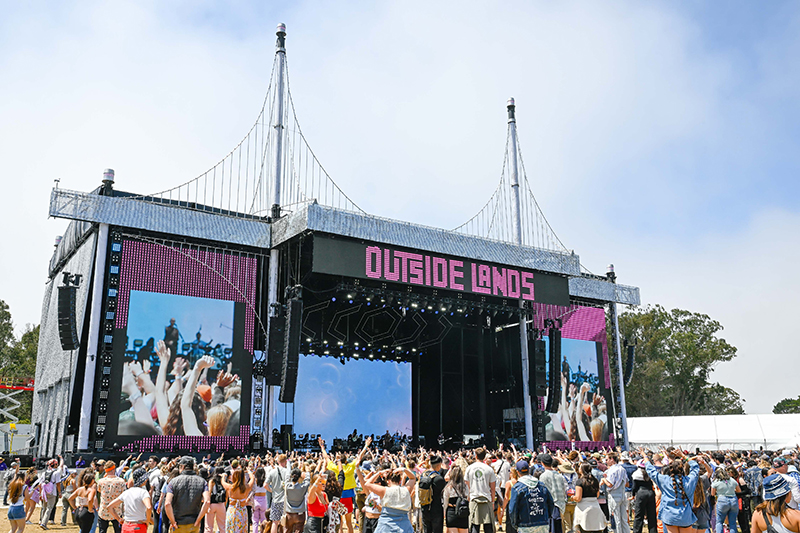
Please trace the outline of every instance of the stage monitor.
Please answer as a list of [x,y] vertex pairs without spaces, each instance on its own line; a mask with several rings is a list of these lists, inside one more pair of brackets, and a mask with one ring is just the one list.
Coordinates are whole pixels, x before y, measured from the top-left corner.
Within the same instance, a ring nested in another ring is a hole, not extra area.
[[[294,406],[294,431],[298,434],[320,434],[329,447],[335,439],[346,439],[355,430],[365,437],[373,433],[377,439],[386,433],[412,436],[412,422],[411,363],[364,359],[348,359],[343,366],[338,358],[324,356],[306,355],[300,357],[297,388]],[[284,419],[283,404],[278,404],[275,427],[279,427]]]
[[126,239],[113,246],[121,247],[121,254],[113,346],[106,441],[137,449],[210,450],[249,445],[250,391],[255,318],[252,305],[256,292],[257,257],[223,250],[211,250]]

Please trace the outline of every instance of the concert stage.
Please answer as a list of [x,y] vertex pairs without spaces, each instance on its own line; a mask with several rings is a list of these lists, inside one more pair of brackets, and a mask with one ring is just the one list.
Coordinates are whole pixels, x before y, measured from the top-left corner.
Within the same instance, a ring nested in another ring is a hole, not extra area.
[[[491,445],[506,440],[526,444],[548,442],[551,447],[592,447],[613,444],[616,396],[612,393],[605,315],[619,304],[639,304],[639,290],[584,271],[576,254],[564,247],[547,224],[516,162],[516,144],[512,142],[498,190],[481,213],[453,231],[366,215],[324,172],[302,138],[286,153],[290,132],[298,132],[288,93],[280,93],[262,110],[256,125],[232,154],[200,177],[159,194],[139,195],[116,189],[113,171],[107,172],[101,187],[90,193],[53,189],[49,215],[72,220],[51,261],[42,321],[33,420],[39,453],[140,451],[204,453],[272,447],[274,430],[298,434],[311,447],[309,435],[322,435],[329,444],[354,432],[379,435],[398,432],[429,447],[474,436]],[[280,30],[273,91],[283,91],[285,34]],[[282,135],[269,135],[258,128],[268,120]],[[513,101],[508,107],[510,130],[516,131]]]

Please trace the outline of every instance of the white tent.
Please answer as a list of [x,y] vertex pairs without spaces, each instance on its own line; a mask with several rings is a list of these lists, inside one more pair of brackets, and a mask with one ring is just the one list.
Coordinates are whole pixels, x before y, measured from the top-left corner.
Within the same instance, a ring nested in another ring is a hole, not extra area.
[[628,418],[629,439],[632,446],[652,447],[657,446],[677,446],[691,450],[698,448],[706,450],[725,449],[759,449],[774,450],[797,445],[800,434],[800,414],[762,414],[757,415],[684,416],[664,417],[638,417]]

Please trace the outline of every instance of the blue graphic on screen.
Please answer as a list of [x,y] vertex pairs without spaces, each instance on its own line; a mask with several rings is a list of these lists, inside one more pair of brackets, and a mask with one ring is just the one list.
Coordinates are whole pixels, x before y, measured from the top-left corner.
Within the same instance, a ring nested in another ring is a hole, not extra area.
[[[295,426],[293,432],[297,434],[321,434],[329,447],[335,438],[345,438],[355,430],[364,435],[373,434],[377,437],[387,432],[412,435],[411,374],[411,363],[404,363],[349,359],[344,366],[336,358],[311,356],[301,357],[298,370],[298,384],[295,400]],[[277,425],[285,423],[283,409],[278,407]]]
[[[591,386],[590,393],[598,392],[599,386],[598,366],[597,357],[597,343],[592,341],[561,338],[561,349],[562,363],[560,366],[562,371],[566,370],[565,362],[569,369],[569,383],[579,386],[587,381]],[[546,351],[549,359],[549,337],[545,335],[542,340],[545,340]],[[549,364],[547,372],[549,377]]]
[[139,350],[139,343],[146,351],[153,351],[155,341],[164,339],[166,327],[170,325],[170,320],[175,319],[174,326],[179,330],[179,339],[177,347],[177,355],[183,355],[192,361],[206,354],[215,356],[218,363],[230,359],[233,336],[234,302],[230,301],[142,291],[131,291],[127,323],[128,353]]

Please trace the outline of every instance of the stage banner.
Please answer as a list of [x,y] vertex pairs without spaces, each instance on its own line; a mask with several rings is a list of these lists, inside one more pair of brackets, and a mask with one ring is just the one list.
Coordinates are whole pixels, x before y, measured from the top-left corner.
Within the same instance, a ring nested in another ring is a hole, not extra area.
[[484,262],[473,258],[446,256],[418,250],[413,250],[382,244],[343,239],[316,234],[314,238],[313,271],[319,273],[446,290],[481,296],[487,296],[565,306],[569,305],[568,279],[562,276],[511,266]]

